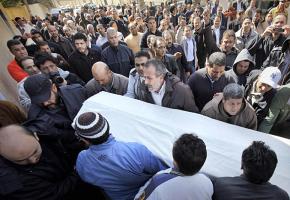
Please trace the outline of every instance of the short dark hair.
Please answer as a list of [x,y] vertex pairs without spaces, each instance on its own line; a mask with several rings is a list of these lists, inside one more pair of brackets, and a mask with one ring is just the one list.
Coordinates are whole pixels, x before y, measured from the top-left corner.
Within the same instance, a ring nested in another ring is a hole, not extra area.
[[170,6],[170,10],[169,8],[170,13],[174,13],[172,12],[177,8],[175,7],[177,6],[174,5]]
[[37,45],[37,50],[41,50],[40,49],[41,46],[45,46],[48,45],[48,42],[44,41],[40,41],[36,43]]
[[150,20],[154,20],[156,23],[156,20],[154,16],[149,16],[147,21],[149,22]]
[[146,51],[141,51],[143,50],[139,51],[135,54],[135,56],[133,57],[137,58],[144,57],[148,57],[146,58],[150,59],[150,56],[148,52]]
[[51,55],[45,52],[38,52],[35,54],[34,61],[35,65],[39,68],[41,67],[39,66],[43,64],[47,61],[50,61],[57,65],[58,63],[56,59]]
[[175,161],[178,166],[179,171],[184,174],[187,175],[193,175],[199,171],[202,167],[207,157],[207,153],[206,146],[202,139],[198,138],[199,137],[193,134],[183,134],[175,141],[172,152],[174,161]]
[[208,61],[210,67],[213,67],[213,65],[224,66],[226,65],[226,55],[222,52],[215,52],[213,53],[209,56]]
[[16,39],[12,39],[7,41],[7,47],[10,49],[8,50],[12,50],[12,48],[13,46],[22,44],[22,42]]
[[78,33],[80,32],[76,33],[73,37],[73,41],[78,40],[84,40],[86,43],[87,39],[86,35],[82,34],[84,33]]
[[232,37],[236,40],[235,32],[232,30],[227,30],[223,33],[222,40],[227,37],[228,39],[228,37]]
[[243,172],[247,179],[251,182],[257,184],[267,183],[272,176],[275,170],[278,161],[277,158],[276,153],[272,150],[271,150],[269,146],[265,145],[265,143],[261,141],[254,141],[250,146],[243,151],[242,156],[242,166]]
[[31,59],[33,60],[33,57],[30,56],[26,56],[22,58],[19,60],[19,65],[23,70],[23,67],[22,62],[26,60]]

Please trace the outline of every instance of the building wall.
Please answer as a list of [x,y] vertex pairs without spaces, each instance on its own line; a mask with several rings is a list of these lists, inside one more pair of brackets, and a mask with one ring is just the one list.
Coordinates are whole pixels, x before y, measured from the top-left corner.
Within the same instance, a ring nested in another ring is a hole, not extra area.
[[5,22],[1,16],[0,18],[1,35],[0,42],[0,53],[1,51],[0,58],[1,62],[0,67],[0,90],[3,95],[9,100],[17,104],[16,81],[13,80],[9,74],[7,70],[7,65],[13,58],[13,57],[9,51],[6,46],[6,42],[13,37],[13,33],[9,28],[9,27]]

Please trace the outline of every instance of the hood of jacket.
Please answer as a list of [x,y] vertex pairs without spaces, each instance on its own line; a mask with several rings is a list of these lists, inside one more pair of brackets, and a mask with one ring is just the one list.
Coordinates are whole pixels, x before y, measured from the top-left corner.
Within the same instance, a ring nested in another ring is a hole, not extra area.
[[288,42],[290,41],[290,37],[289,35],[283,43],[282,48],[282,53],[285,53],[286,50],[289,49],[289,45]]
[[236,74],[237,74],[236,71],[236,67],[238,63],[238,62],[243,61],[249,61],[250,63],[248,70],[245,73],[245,75],[248,75],[252,69],[254,69],[255,64],[253,56],[251,56],[251,55],[247,49],[243,49],[237,56],[235,60],[233,65],[233,69],[235,73]]

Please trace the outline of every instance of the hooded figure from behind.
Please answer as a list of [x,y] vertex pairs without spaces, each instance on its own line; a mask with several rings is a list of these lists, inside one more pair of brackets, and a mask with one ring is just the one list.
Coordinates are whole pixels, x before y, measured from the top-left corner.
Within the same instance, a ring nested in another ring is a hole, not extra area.
[[247,82],[247,79],[251,71],[255,68],[255,64],[254,59],[251,55],[247,49],[243,49],[237,56],[234,62],[232,69],[226,72],[228,75],[232,76],[237,84],[245,86]]

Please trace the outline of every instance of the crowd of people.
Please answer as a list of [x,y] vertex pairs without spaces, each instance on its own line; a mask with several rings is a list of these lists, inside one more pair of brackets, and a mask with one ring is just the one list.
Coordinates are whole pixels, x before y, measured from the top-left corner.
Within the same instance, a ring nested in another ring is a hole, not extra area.
[[229,4],[228,8],[223,8],[218,0],[205,2],[203,6],[198,1],[181,4],[174,1],[155,6],[152,2],[140,11],[135,4],[125,5],[118,9],[113,6],[92,8],[82,7],[78,13],[60,13],[56,16],[48,14],[44,20],[36,16],[29,21],[18,16],[14,20],[20,34],[7,41],[7,47],[14,57],[7,67],[8,72],[16,82],[20,108],[1,97],[0,106],[0,199],[98,199],[233,199],[289,199],[288,194],[280,188],[269,183],[278,162],[275,152],[262,141],[255,141],[243,151],[241,167],[244,173],[237,177],[218,177],[200,172],[207,156],[206,145],[200,137],[192,133],[184,133],[174,143],[172,153],[174,162],[171,168],[141,144],[120,142],[115,139],[110,131],[110,124],[100,113],[86,112],[74,119],[86,99],[103,91],[161,106],[200,114],[221,121],[246,128],[289,138],[290,118],[290,26],[287,22],[289,1],[283,0],[275,1],[266,13],[256,7],[256,0],[237,0]]

